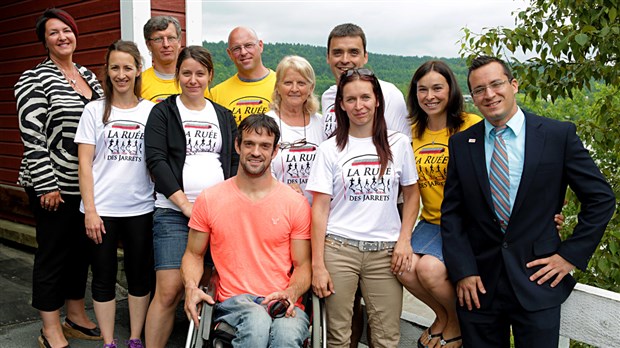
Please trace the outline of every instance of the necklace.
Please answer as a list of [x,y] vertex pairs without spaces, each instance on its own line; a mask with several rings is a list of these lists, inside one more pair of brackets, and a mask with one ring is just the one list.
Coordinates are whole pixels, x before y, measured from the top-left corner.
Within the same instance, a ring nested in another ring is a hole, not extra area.
[[[429,136],[432,136],[432,139],[431,144],[434,145],[437,138],[440,135],[446,130],[444,129],[437,131],[434,132],[429,130]],[[431,133],[432,132],[434,133]]]
[[[435,128],[440,127],[442,127],[440,129],[436,130],[431,128],[430,124],[427,124],[426,129],[427,132],[429,137],[432,136],[432,140],[431,144],[434,145],[436,140],[438,136],[444,134],[444,132],[447,132],[447,124],[444,126],[436,126],[437,122],[435,122]],[[427,122],[431,121],[427,117]]]
[[65,78],[76,92],[81,95],[85,95],[77,83],[76,71],[78,74],[77,67],[71,63],[72,65],[73,76],[71,78],[64,69],[54,60],[50,58],[61,72]]

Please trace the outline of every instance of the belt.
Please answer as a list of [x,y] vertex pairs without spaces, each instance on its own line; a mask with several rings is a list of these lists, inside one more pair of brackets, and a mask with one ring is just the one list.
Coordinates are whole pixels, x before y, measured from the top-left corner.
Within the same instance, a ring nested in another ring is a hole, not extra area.
[[352,246],[357,248],[363,252],[372,251],[393,250],[396,242],[369,241],[364,241],[346,238],[332,234],[326,234],[326,241],[329,241],[332,246],[336,244],[339,246],[343,245]]

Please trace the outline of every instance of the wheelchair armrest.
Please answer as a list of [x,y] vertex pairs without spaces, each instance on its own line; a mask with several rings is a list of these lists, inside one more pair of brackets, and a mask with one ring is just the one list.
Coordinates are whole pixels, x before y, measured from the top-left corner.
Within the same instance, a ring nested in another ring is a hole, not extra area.
[[[199,316],[199,323],[197,327],[194,324],[193,320],[190,320],[190,323],[185,348],[202,348],[205,346],[204,342],[208,342],[211,323],[212,310],[212,306],[203,301],[201,310]],[[206,288],[202,286],[202,290],[208,293]],[[206,331],[206,338],[204,336]],[[205,331],[205,327],[207,328]]]
[[[202,306],[200,326],[198,336],[203,338],[205,341],[209,341],[212,324],[213,310],[213,305],[209,305],[208,303],[204,302]],[[215,298],[216,289],[218,280],[218,276],[217,272],[214,267],[213,269],[211,269],[208,285],[204,288],[203,288],[206,293],[213,298]]]

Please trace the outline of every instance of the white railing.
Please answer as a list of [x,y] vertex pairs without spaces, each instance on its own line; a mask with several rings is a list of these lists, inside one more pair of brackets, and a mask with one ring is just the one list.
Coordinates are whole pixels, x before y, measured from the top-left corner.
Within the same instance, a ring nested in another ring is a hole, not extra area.
[[[559,348],[568,348],[570,339],[599,347],[611,348],[620,346],[620,294],[583,284],[577,284],[570,296],[562,306],[561,315],[560,340]],[[427,328],[432,322],[432,319],[404,311],[401,315],[401,319]]]
[[568,339],[571,339],[599,347],[620,347],[620,293],[617,293],[582,284],[577,284],[571,295],[562,306],[560,336],[565,339],[561,340],[560,348],[568,348]]

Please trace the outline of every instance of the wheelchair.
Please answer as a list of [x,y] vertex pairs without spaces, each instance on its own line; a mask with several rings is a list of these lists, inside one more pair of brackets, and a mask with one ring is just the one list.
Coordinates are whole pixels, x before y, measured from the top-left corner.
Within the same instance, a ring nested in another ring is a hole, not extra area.
[[[201,311],[199,317],[199,325],[196,327],[191,319],[185,348],[225,348],[232,347],[232,341],[235,336],[235,329],[225,322],[213,322],[213,306],[203,302]],[[323,299],[319,299],[310,289],[304,296],[305,311],[310,319],[310,337],[304,344],[304,348],[326,348],[326,321],[325,308]],[[217,280],[217,272],[213,270],[208,286],[202,289],[211,296],[214,297]]]

